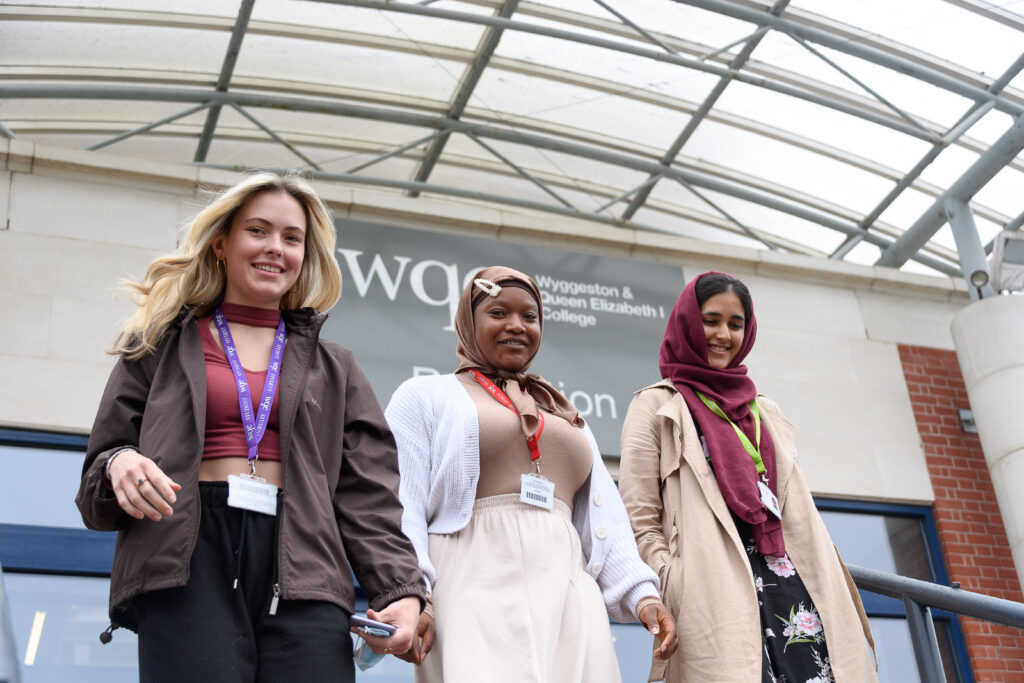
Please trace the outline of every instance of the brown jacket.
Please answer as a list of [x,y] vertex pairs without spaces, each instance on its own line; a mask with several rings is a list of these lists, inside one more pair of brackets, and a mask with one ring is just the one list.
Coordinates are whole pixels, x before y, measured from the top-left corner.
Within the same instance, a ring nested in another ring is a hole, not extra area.
[[[283,599],[312,599],[335,603],[351,613],[354,607],[353,569],[374,610],[404,596],[424,596],[424,582],[411,544],[400,529],[402,508],[397,495],[399,477],[395,442],[368,381],[348,349],[318,338],[325,316],[306,309],[282,313],[288,330],[278,393],[284,493],[279,523],[278,577]],[[91,434],[76,502],[88,529],[118,531],[111,579],[110,612],[114,624],[135,628],[127,601],[144,592],[184,585],[188,579],[190,558],[197,539],[200,511],[197,482],[205,432],[206,378],[201,339],[194,312],[183,312],[154,353],[136,361],[119,359],[110,375]],[[133,519],[123,512],[104,480],[104,465],[113,450],[128,445],[136,447],[182,487],[174,504],[175,514],[158,522]]]
[[[747,683],[760,680],[762,653],[760,620],[752,574],[741,539],[700,444],[693,419],[683,399],[668,379],[637,392],[625,418],[621,443],[620,491],[631,518],[641,556],[661,576],[663,600],[678,622],[679,648],[666,667],[656,661],[650,680],[665,678],[670,682],[713,681],[717,683]],[[777,482],[787,551],[821,616],[832,668],[838,683],[877,681],[872,654],[873,642],[857,589],[842,562],[815,507],[797,460],[792,428],[775,403],[759,395],[757,400],[764,426],[772,436],[777,460]]]

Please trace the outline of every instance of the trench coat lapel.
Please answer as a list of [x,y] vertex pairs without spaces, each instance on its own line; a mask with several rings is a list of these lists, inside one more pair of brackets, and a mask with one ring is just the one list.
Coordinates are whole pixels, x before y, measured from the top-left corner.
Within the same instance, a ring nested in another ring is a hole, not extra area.
[[764,406],[759,399],[758,405],[764,425],[771,437],[774,447],[776,462],[776,480],[780,509],[784,510],[791,475],[796,462],[794,431],[792,424],[771,407]]
[[745,556],[745,551],[730,512],[718,485],[715,475],[707,461],[691,414],[682,396],[678,392],[657,411],[658,415],[664,417],[673,423],[673,449],[662,449],[662,472],[664,477],[666,465],[669,473],[685,462],[693,473],[708,505],[721,525],[732,539],[737,552]]

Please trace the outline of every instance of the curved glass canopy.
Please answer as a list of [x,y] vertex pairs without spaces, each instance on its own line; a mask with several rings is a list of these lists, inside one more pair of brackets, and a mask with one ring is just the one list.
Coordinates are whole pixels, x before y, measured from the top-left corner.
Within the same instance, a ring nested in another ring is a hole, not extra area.
[[323,182],[370,185],[408,194],[529,209],[717,242],[955,276],[978,267],[998,230],[1018,230],[1024,222],[1024,0],[996,4],[982,0],[866,0],[849,4],[814,0],[289,0],[177,0],[44,0],[0,5],[0,136],[163,161],[215,166],[301,168]]

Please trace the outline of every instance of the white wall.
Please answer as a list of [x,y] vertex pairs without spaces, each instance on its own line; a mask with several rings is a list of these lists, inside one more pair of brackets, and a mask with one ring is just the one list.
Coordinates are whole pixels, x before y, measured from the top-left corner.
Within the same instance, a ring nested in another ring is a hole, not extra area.
[[[688,278],[707,269],[726,270],[744,279],[752,290],[759,324],[758,344],[750,358],[751,374],[762,391],[777,400],[795,425],[803,466],[814,492],[832,496],[924,502],[933,498],[898,356],[897,343],[952,349],[949,321],[968,301],[963,283],[798,256],[735,248],[565,219],[421,199],[413,200],[389,193],[326,186],[319,188],[337,214],[513,241],[533,243],[678,264]],[[0,337],[0,425],[85,432],[89,429],[112,359],[104,353],[129,305],[115,294],[119,277],[140,278],[152,257],[173,250],[178,228],[205,202],[197,187],[234,183],[234,174],[129,160],[115,155],[58,149],[0,140],[0,304],[7,332]]]

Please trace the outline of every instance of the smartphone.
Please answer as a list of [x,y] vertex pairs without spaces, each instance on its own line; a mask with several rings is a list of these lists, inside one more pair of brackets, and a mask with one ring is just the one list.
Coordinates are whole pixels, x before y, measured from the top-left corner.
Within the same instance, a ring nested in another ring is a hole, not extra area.
[[389,637],[396,631],[396,627],[390,624],[370,619],[363,615],[352,615],[350,621],[351,625],[367,634],[380,637]]

